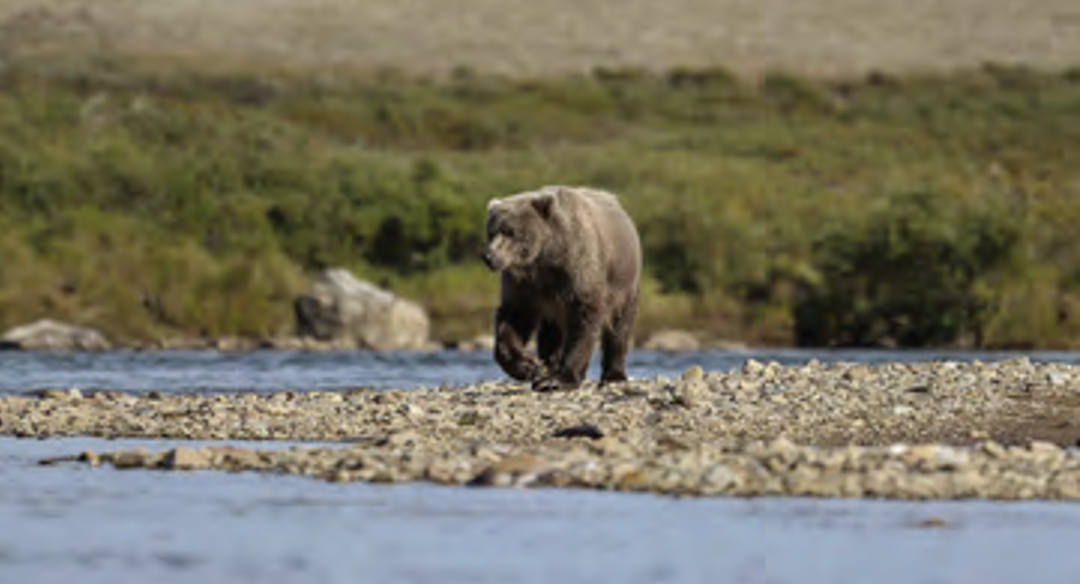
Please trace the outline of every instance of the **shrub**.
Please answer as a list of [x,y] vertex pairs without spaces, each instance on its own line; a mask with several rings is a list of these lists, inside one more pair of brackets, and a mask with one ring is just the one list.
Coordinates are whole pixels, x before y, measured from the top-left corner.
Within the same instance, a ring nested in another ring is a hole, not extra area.
[[1022,233],[1006,209],[971,208],[949,201],[946,194],[918,192],[897,197],[863,226],[849,226],[827,233],[813,249],[818,282],[809,283],[794,307],[797,341],[801,345],[879,346],[895,344],[904,347],[953,345],[970,336],[976,345],[981,344],[983,330],[992,311],[994,296],[986,281],[1014,259]]

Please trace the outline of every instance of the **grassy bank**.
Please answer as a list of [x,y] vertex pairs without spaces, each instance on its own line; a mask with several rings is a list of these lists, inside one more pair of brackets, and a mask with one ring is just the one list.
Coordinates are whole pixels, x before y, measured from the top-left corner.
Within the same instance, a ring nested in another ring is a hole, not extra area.
[[775,74],[750,83],[719,69],[649,72],[618,70],[526,80],[469,73],[437,81],[386,72],[351,75],[239,70],[210,74],[159,62],[146,66],[101,62],[64,68],[8,67],[0,82],[0,328],[45,315],[99,327],[114,338],[146,339],[178,335],[270,335],[291,330],[291,299],[319,267],[341,266],[420,301],[431,310],[439,340],[457,340],[486,330],[497,296],[497,279],[477,263],[487,198],[549,184],[587,184],[619,192],[643,234],[648,276],[638,335],[663,326],[686,326],[711,337],[765,343],[1025,346],[1066,347],[1080,337],[1080,242],[1074,237],[1080,207],[1080,72],[1045,73],[993,66],[957,74],[822,80]]

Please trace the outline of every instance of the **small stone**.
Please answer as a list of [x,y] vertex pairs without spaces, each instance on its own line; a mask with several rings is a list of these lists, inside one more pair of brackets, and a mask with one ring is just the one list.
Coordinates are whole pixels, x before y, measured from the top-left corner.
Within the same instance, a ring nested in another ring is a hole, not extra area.
[[742,370],[743,374],[759,374],[766,370],[766,366],[759,361],[752,359],[748,359],[744,364]]
[[591,450],[604,458],[611,460],[637,460],[641,458],[641,453],[633,446],[619,439],[608,436],[595,441],[590,444]]
[[1028,454],[1043,467],[1055,468],[1065,459],[1066,455],[1065,451],[1052,443],[1044,441],[1033,441],[1028,446]]
[[661,450],[678,451],[689,451],[692,447],[691,443],[685,439],[674,435],[665,433],[657,437],[656,442],[656,447]]
[[704,377],[704,372],[702,367],[698,365],[693,365],[685,370],[682,375],[682,381],[701,381]]
[[1031,452],[1040,453],[1038,452],[1047,453],[1055,453],[1053,454],[1061,453],[1061,448],[1056,445],[1056,444],[1046,441],[1035,440],[1030,443],[1028,448]]
[[1061,387],[1067,385],[1070,379],[1066,374],[1056,371],[1052,371],[1046,374],[1047,383],[1053,387]]
[[622,384],[622,392],[624,396],[629,398],[649,396],[649,388],[644,384],[632,383]]
[[470,449],[470,453],[477,458],[488,463],[493,463],[498,461],[505,457],[509,454],[510,450],[504,445],[477,444]]
[[209,458],[208,464],[213,467],[233,471],[258,469],[266,466],[265,462],[259,452],[254,450],[232,446],[210,446],[203,449]]
[[101,462],[101,458],[98,454],[91,450],[87,450],[80,454],[78,461],[86,463],[92,466],[100,466]]
[[75,388],[65,390],[63,389],[44,389],[37,393],[38,397],[42,399],[67,400],[83,399],[83,394],[79,389]]
[[706,469],[702,476],[702,482],[703,490],[709,494],[715,494],[727,492],[737,489],[740,485],[742,481],[741,477],[726,464],[716,464]]
[[181,447],[172,450],[166,453],[162,460],[162,468],[170,470],[204,470],[210,468],[211,464],[211,457],[206,451],[200,450],[195,450]]
[[1002,445],[995,441],[991,440],[982,444],[981,448],[984,453],[993,458],[1002,458],[1008,455],[1008,450]]
[[1059,498],[1069,500],[1080,500],[1080,469],[1075,468],[1070,472],[1060,472],[1055,474],[1050,481],[1048,485],[1048,495]]
[[611,482],[614,488],[623,491],[645,491],[649,490],[651,485],[649,475],[639,464],[633,463],[621,463],[613,467],[611,473]]
[[705,404],[709,393],[709,387],[702,379],[690,381],[685,381],[676,385],[671,391],[672,398],[675,404],[688,408],[694,408]]
[[553,466],[544,459],[531,455],[512,455],[490,465],[467,484],[471,486],[517,487],[526,486],[538,480],[541,475],[551,470]]
[[901,457],[908,466],[925,471],[954,470],[968,463],[969,459],[967,452],[960,449],[942,445],[931,444],[913,446]]
[[854,365],[846,369],[842,377],[847,381],[856,382],[861,382],[867,379],[870,375],[870,370],[868,367],[860,365]]
[[341,469],[334,469],[323,475],[324,480],[334,483],[344,483],[356,480],[356,473]]
[[422,418],[424,415],[424,411],[419,406],[406,402],[398,406],[398,412],[406,418],[415,419]]
[[581,424],[560,429],[552,434],[552,438],[588,438],[594,440],[600,439],[604,437],[603,431],[595,425],[591,424]]
[[460,414],[457,419],[457,424],[460,426],[476,426],[482,423],[485,418],[475,410],[468,410]]
[[110,462],[116,469],[149,468],[153,466],[150,463],[152,456],[146,448],[140,447],[133,450],[116,452],[108,455],[101,459]]
[[1023,371],[1029,370],[1033,367],[1029,357],[1025,356],[1019,357],[1002,362],[1002,366],[1008,368],[1014,368]]
[[379,445],[394,448],[414,447],[422,442],[422,438],[417,432],[410,430],[402,430],[389,433],[384,439],[379,442]]

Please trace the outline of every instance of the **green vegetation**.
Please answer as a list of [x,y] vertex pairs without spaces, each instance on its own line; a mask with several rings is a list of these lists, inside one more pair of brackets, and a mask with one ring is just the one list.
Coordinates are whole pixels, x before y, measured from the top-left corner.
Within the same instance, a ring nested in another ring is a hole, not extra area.
[[660,327],[694,328],[711,337],[769,343],[1025,346],[1076,346],[1080,334],[1080,98],[1080,70],[1054,74],[994,66],[950,75],[814,80],[776,73],[752,84],[719,69],[654,72],[600,70],[591,75],[522,80],[460,72],[447,80],[422,79],[395,74],[202,73],[158,62],[151,67],[103,62],[60,69],[10,66],[0,77],[0,328],[47,316],[98,327],[114,338],[144,340],[184,335],[259,337],[291,331],[291,301],[316,269],[338,265],[423,303],[433,314],[436,338],[449,341],[486,331],[497,296],[497,278],[478,263],[486,199],[549,184],[584,184],[617,191],[638,223],[646,251],[647,278],[638,336]]

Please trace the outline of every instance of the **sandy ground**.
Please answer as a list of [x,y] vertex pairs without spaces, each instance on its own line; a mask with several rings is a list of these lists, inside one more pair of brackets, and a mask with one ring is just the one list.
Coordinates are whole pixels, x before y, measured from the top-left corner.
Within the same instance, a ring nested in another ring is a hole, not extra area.
[[397,0],[390,2],[355,0],[231,0],[227,2],[191,0],[0,0],[0,56],[38,51],[117,52],[199,59],[213,54],[215,61],[359,68],[390,66],[416,72],[445,72],[460,66],[508,74],[527,75],[586,70],[599,66],[723,66],[748,74],[777,69],[826,75],[850,74],[871,71],[940,70],[996,62],[1060,68],[1080,65],[1080,3],[1075,0],[798,0],[589,0],[536,2],[519,0]]

